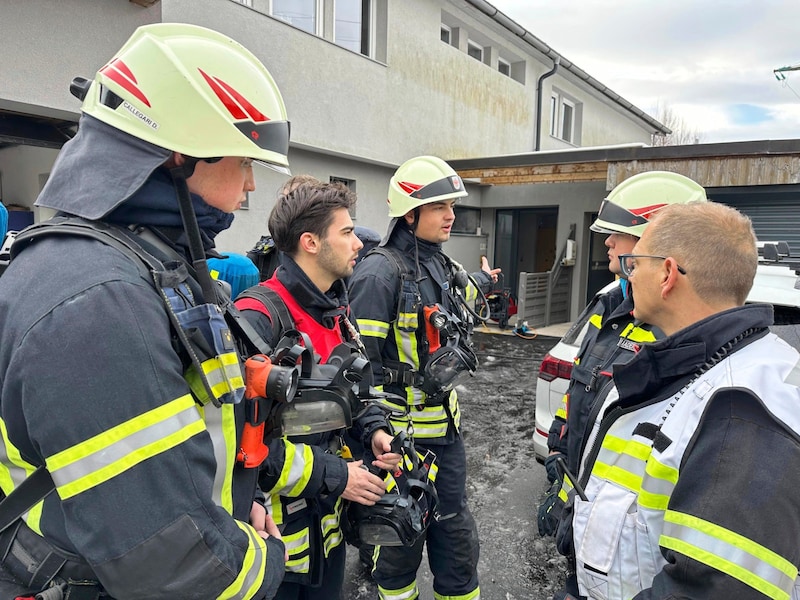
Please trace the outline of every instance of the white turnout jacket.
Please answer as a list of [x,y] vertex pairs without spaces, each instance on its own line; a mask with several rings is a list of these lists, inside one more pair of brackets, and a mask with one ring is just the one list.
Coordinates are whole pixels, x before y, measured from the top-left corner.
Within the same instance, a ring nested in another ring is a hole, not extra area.
[[642,351],[638,357],[613,373],[617,387],[610,393],[590,435],[582,461],[580,483],[584,484],[586,500],[574,496],[573,536],[580,595],[603,599],[696,598],[793,598],[800,559],[800,497],[795,493],[800,469],[800,355],[781,340],[762,329],[771,322],[768,306],[748,306],[714,315]]

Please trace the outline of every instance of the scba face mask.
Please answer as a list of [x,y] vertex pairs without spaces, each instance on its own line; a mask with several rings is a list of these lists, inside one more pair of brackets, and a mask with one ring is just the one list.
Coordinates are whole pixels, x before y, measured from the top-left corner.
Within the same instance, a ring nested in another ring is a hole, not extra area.
[[445,311],[439,304],[424,307],[425,331],[427,345],[430,355],[422,371],[423,379],[421,388],[432,401],[436,397],[441,398],[474,373],[478,365],[478,359],[468,341],[468,333],[457,318]]
[[474,374],[477,367],[477,358],[470,348],[462,348],[458,346],[444,346],[436,350],[425,365],[422,389],[428,395],[447,393]]
[[426,530],[432,519],[436,518],[437,497],[434,484],[438,468],[435,454],[430,451],[420,455],[404,432],[400,432],[392,441],[392,451],[400,453],[402,457],[397,470],[392,473],[380,472],[387,483],[387,492],[372,507],[350,502],[347,508],[344,522],[346,539],[353,545],[412,546]]

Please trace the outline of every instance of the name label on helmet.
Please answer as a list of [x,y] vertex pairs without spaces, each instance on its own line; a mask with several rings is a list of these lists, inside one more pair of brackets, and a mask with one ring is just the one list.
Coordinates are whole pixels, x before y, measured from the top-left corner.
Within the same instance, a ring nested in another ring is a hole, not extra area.
[[124,101],[122,105],[127,110],[137,118],[150,127],[154,130],[156,130],[159,128],[159,124],[143,113],[138,109],[133,106],[126,101]]

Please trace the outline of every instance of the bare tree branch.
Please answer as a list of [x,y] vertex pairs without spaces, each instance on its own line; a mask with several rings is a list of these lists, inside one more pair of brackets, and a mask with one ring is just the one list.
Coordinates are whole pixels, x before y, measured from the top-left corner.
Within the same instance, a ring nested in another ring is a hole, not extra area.
[[702,142],[704,134],[696,128],[690,128],[671,106],[658,102],[656,119],[673,131],[669,135],[653,134],[651,141],[652,146],[667,146],[697,144]]

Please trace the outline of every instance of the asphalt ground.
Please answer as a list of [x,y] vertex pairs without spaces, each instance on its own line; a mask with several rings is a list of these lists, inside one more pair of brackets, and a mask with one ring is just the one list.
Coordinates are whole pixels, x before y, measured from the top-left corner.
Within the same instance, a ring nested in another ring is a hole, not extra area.
[[[545,354],[559,339],[540,335],[531,341],[514,336],[479,331],[473,337],[480,364],[476,375],[458,389],[468,466],[467,490],[470,508],[478,525],[481,548],[479,568],[482,600],[547,600],[561,586],[564,561],[555,550],[552,539],[538,536],[535,520],[536,508],[547,486],[544,468],[535,459],[531,435],[534,427],[535,387],[539,364]],[[375,584],[359,563],[357,549],[347,546],[347,569],[342,597],[346,600],[373,600],[378,597]],[[432,578],[425,556],[417,578],[422,600],[433,599]]]

